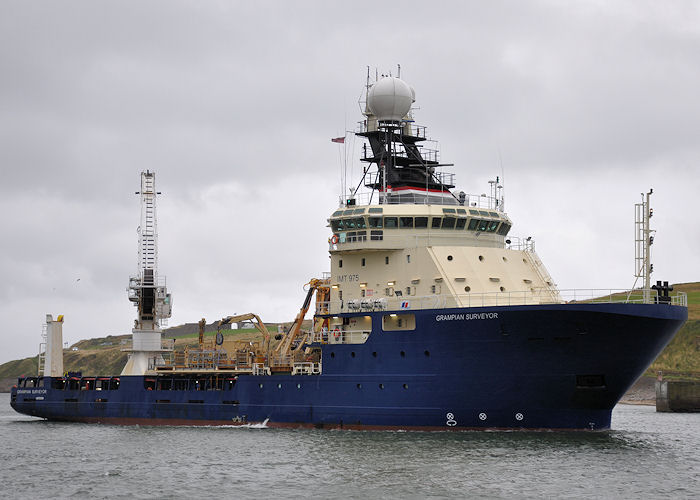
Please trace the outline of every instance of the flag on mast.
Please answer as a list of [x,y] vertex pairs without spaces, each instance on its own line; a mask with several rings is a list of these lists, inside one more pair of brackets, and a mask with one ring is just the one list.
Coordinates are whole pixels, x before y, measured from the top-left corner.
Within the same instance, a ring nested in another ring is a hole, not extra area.
[[332,138],[331,141],[335,143],[344,143],[345,141],[345,137],[338,137],[336,138]]

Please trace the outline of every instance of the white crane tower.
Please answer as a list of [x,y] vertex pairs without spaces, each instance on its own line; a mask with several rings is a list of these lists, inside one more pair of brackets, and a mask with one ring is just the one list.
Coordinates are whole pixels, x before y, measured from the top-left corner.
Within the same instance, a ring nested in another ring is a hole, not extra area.
[[130,278],[128,288],[129,298],[139,310],[132,333],[132,349],[127,351],[130,352],[129,359],[123,370],[121,375],[142,375],[148,370],[163,362],[162,353],[171,349],[162,349],[161,338],[161,323],[171,316],[171,296],[167,291],[164,277],[159,277],[157,270],[158,253],[157,244],[156,197],[160,193],[155,190],[155,173],[147,170],[141,173],[141,190],[135,193],[141,195],[141,216],[140,225],[137,231],[139,235],[138,264],[138,274]]

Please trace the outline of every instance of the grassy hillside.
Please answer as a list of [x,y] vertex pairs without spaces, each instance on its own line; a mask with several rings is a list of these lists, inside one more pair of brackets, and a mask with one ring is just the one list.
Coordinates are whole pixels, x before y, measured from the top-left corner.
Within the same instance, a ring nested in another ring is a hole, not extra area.
[[[686,292],[688,296],[689,319],[673,340],[647,370],[647,375],[656,376],[658,371],[662,371],[668,375],[700,378],[700,283],[674,284],[674,290]],[[116,374],[120,373],[127,360],[127,353],[120,351],[130,346],[130,335],[123,335],[83,340],[64,350],[64,370],[69,371],[82,371],[84,375]],[[37,371],[37,356],[13,361],[0,365],[0,379],[6,379],[6,384],[20,375],[35,375]],[[197,344],[196,322],[165,330],[162,338],[175,338],[176,349],[183,349],[186,345],[193,346]],[[223,330],[228,339],[243,340],[260,340],[261,336],[255,329]],[[207,325],[206,337],[209,342],[215,333],[215,327]],[[277,329],[276,325],[267,325],[273,336]],[[310,323],[307,319],[303,327],[309,328]],[[8,390],[0,384],[0,390]],[[129,343],[122,344],[122,340]]]

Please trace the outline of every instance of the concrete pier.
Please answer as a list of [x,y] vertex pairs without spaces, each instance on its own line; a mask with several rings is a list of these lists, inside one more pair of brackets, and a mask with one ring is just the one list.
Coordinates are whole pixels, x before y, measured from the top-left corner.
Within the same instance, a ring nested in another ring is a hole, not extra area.
[[656,408],[657,412],[700,412],[700,381],[687,381],[665,380],[656,380]]

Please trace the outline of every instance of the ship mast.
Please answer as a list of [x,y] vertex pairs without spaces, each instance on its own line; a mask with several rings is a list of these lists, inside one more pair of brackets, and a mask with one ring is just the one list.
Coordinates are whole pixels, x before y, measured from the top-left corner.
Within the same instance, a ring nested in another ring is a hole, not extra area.
[[168,350],[161,347],[161,326],[171,315],[171,296],[167,291],[164,277],[159,277],[157,267],[158,255],[156,205],[156,196],[160,193],[155,190],[155,173],[147,170],[141,173],[141,190],[136,192],[141,198],[141,214],[140,225],[137,231],[139,236],[137,275],[130,278],[128,287],[129,299],[137,308],[138,312],[132,332],[132,347],[128,361],[121,375],[141,375],[158,364],[163,364],[162,353]]
[[651,253],[650,248],[654,240],[653,234],[655,231],[650,228],[650,220],[653,215],[653,210],[650,206],[650,197],[653,192],[652,188],[646,194],[642,193],[642,202],[635,205],[635,277],[643,280],[643,300],[645,304],[651,302],[651,275],[653,271],[653,265],[651,262]]

